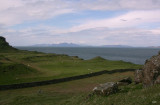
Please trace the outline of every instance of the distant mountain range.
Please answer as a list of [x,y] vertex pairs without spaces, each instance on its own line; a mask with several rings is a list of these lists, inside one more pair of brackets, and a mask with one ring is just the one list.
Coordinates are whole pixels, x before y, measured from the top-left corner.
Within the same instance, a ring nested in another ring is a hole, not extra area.
[[117,48],[115,47],[120,48],[129,48],[133,46],[121,45],[106,45],[96,46],[86,45],[82,45],[71,43],[62,43],[58,44],[41,44],[31,45],[34,47],[111,47],[109,48],[113,47]]
[[71,43],[62,43],[58,44],[39,44],[33,45],[31,46],[42,47],[80,47],[80,45]]
[[133,46],[123,45],[103,45],[99,47],[111,47],[124,48],[129,48]]
[[148,46],[151,48],[160,48],[160,46]]

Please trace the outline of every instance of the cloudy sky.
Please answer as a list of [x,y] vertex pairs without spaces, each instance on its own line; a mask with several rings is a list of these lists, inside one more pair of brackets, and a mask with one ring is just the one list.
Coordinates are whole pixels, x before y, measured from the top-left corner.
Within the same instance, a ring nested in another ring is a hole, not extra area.
[[65,43],[63,42],[71,43],[93,45],[97,46],[100,45],[119,45],[142,46],[160,46],[160,0],[0,0],[0,36],[4,36],[11,45],[16,46],[23,46],[37,44],[42,44]]

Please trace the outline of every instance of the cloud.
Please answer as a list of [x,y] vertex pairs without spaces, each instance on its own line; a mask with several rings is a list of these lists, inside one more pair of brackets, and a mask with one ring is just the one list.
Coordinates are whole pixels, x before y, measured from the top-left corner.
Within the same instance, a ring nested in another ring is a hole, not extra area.
[[[82,42],[86,44],[95,45],[123,45],[140,46],[148,46],[153,45],[157,46],[160,45],[159,38],[160,40],[160,34],[155,31],[156,30],[158,31],[159,29],[153,29],[147,30],[149,29],[132,28],[122,28],[116,29],[100,28],[96,28],[94,29],[90,29],[77,32],[67,33],[67,35],[68,39],[72,39],[69,41],[73,42],[72,40],[79,42],[79,43]],[[65,37],[64,35],[63,37]]]
[[[77,31],[79,31],[87,29],[95,28],[99,27],[116,28],[133,27],[135,27],[146,24],[150,25],[150,23],[160,22],[160,10],[153,10],[149,11],[135,11],[129,12],[125,14],[121,15],[117,17],[110,18],[97,20],[91,20],[87,22],[83,23],[82,24],[71,28],[70,30],[74,32]],[[156,17],[155,15],[156,13]]]
[[79,8],[91,10],[147,10],[156,9],[160,9],[160,1],[158,0],[80,0],[79,3]]
[[118,44],[122,45],[141,46],[160,45],[159,38],[160,40],[160,33],[159,28],[154,28],[152,27],[151,29],[143,28],[145,26],[150,26],[151,23],[156,23],[160,22],[160,10],[153,10],[149,11],[132,11],[122,15],[116,17],[99,20],[90,20],[87,22],[79,24],[81,25],[76,26],[66,29],[60,29],[55,27],[47,26],[43,26],[32,27],[24,29],[18,30],[14,30],[8,29],[5,33],[7,38],[11,43],[13,45],[23,45],[30,45],[40,43],[51,43],[49,44],[56,43],[61,43],[65,42],[81,44],[98,45],[105,45],[103,44],[110,45],[118,45]]
[[94,45],[122,45],[141,46],[148,46],[153,45],[157,46],[160,45],[159,38],[160,40],[160,33],[159,28],[150,29],[132,28],[120,28],[116,29],[102,28],[98,28],[88,29],[76,32],[70,32],[61,34],[55,33],[52,32],[52,28],[46,27],[41,27],[37,28],[36,26],[36,28],[20,30],[14,31],[16,30],[10,30],[6,31],[6,36],[5,36],[7,39],[11,44],[12,45],[25,45],[42,44],[47,43],[45,44],[62,43],[64,42],[81,44]]
[[1,11],[11,8],[15,8],[23,5],[23,2],[20,0],[1,0],[0,3],[0,11]]
[[[9,42],[13,45],[30,45],[40,43],[58,43],[67,42],[88,44],[92,45],[115,44],[121,44],[138,46],[160,45],[159,38],[160,40],[160,28],[152,27],[151,24],[158,24],[159,27],[160,19],[160,0],[0,0],[0,34],[6,37]],[[96,19],[97,20],[91,19],[89,20],[85,18],[78,18],[80,22],[72,27],[70,27],[63,29],[59,28],[45,25],[30,26],[26,28],[20,30],[16,29],[13,29],[9,26],[13,26],[19,24],[23,25],[23,23],[28,22],[33,22],[41,20],[45,20],[57,17],[63,15],[63,14],[76,13],[87,11],[120,11],[124,10],[123,14],[118,14],[118,16],[110,18]]]
[[160,35],[160,28],[158,28],[150,30],[151,32],[155,34]]
[[63,14],[72,13],[79,13],[80,11],[91,10],[147,10],[160,9],[160,1],[158,0],[114,0],[1,0],[0,3],[0,24],[9,25],[21,24],[22,23],[28,21],[44,20],[58,16]]
[[59,15],[67,13],[71,13],[75,11],[71,8],[70,7],[70,3],[66,2],[63,2],[63,0],[44,0],[46,1],[40,0],[13,0],[7,0],[5,1],[1,1],[0,4],[0,24],[9,25],[21,24],[22,23],[26,21],[30,21],[43,20],[51,18]]

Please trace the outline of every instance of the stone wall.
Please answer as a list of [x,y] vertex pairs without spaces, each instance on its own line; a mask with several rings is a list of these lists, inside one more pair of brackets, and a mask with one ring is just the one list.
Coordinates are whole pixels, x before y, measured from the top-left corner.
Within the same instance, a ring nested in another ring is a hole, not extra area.
[[45,81],[34,82],[26,83],[15,84],[7,85],[0,85],[0,90],[5,90],[14,89],[23,88],[32,87],[45,85],[52,84],[60,83],[74,80],[82,79],[86,78],[100,75],[105,74],[111,74],[119,72],[122,73],[120,72],[135,71],[135,69],[117,69],[115,70],[109,71],[105,70],[101,71],[88,74],[81,75],[69,77],[58,79],[49,80]]

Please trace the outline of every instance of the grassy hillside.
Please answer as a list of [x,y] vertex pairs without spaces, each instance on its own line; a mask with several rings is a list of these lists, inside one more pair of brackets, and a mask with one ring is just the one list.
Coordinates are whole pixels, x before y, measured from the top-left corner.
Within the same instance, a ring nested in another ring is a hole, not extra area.
[[[139,85],[131,84],[124,87],[120,87],[119,93],[105,97],[93,95],[94,96],[90,96],[93,88],[101,83],[110,82],[115,82],[128,76],[132,78],[134,77],[134,73],[130,71],[125,72],[116,72],[112,74],[105,74],[88,78],[50,85],[40,86],[29,88],[18,89],[12,90],[0,91],[0,105],[152,105],[150,104],[159,105],[160,103],[160,87],[159,85],[151,87],[152,88],[143,89],[141,84]],[[92,59],[88,60],[84,60],[79,58],[75,56],[71,56],[55,54],[48,54],[36,52],[23,51],[17,50],[13,48],[6,43],[4,44],[0,42],[0,44],[9,47],[0,46],[0,85],[9,84],[29,82],[47,80],[61,78],[90,73],[104,70],[125,69],[138,69],[142,67],[142,65],[138,65],[127,62],[119,61],[113,61],[104,59],[100,57],[96,57]],[[5,40],[2,38],[3,42]]]
[[78,80],[62,83],[50,85],[35,87],[31,88],[19,89],[14,90],[0,91],[0,105],[153,105],[159,105],[160,103],[160,86],[158,85],[150,88],[144,89],[143,89],[141,83],[140,85],[136,85],[132,84],[125,87],[121,87],[121,90],[116,94],[111,95],[107,97],[97,96],[88,97],[88,96],[92,91],[93,88],[99,84],[102,83],[113,81],[117,81],[125,77],[129,76],[133,78],[133,72],[126,72],[124,73],[104,74],[104,75]]
[[81,59],[76,56],[72,56],[53,54],[47,54],[34,51],[24,51],[18,50],[10,46],[3,37],[0,37],[0,85],[8,84],[12,84],[26,82],[40,81],[54,79],[67,77],[91,73],[104,70],[123,69],[136,69],[141,67],[141,65],[138,65],[127,62],[119,61],[112,61],[104,59],[100,57],[97,57],[89,60],[85,60]]
[[84,60],[79,58],[75,56],[71,57],[72,56],[63,55],[51,54],[47,54],[35,52],[20,51],[16,53],[0,53],[0,70],[1,74],[0,79],[0,84],[12,84],[16,83],[29,82],[47,80],[61,78],[73,76],[95,72],[104,70],[123,69],[137,69],[141,67],[141,65],[138,65],[127,62],[119,61],[112,61],[104,59],[100,57],[98,57],[88,60]]
[[67,100],[60,105],[153,105],[160,105],[160,93],[156,93],[159,92],[160,92],[160,87],[159,85],[151,87],[151,88],[144,89],[143,90],[142,85],[136,85],[132,84],[130,85],[125,87],[121,87],[121,89],[118,93],[111,95],[107,97],[104,97],[95,95],[91,97],[86,99],[87,95],[88,94],[84,94],[76,96],[75,96]]

